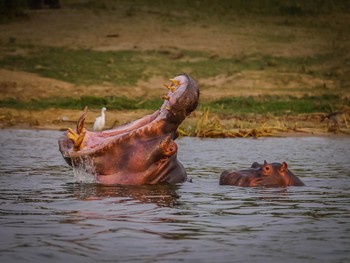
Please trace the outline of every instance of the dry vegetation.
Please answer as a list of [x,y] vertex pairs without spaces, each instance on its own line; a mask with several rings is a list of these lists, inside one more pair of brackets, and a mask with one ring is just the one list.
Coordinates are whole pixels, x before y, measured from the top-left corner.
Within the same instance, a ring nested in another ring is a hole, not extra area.
[[[296,4],[292,1],[274,8],[252,2],[250,6],[239,1],[222,1],[222,5],[210,6],[211,1],[177,1],[172,5],[155,1],[61,1],[61,9],[25,10],[26,18],[0,24],[0,102],[13,101],[25,106],[0,106],[0,126],[4,128],[11,127],[55,129],[63,129],[73,125],[83,110],[60,106],[37,109],[24,104],[34,99],[43,101],[55,98],[80,98],[84,96],[107,97],[143,98],[139,103],[161,97],[164,93],[162,85],[169,77],[185,71],[196,79],[201,89],[201,106],[181,127],[180,132],[184,135],[206,137],[220,137],[273,136],[292,133],[321,134],[338,133],[349,134],[350,92],[350,14],[331,1],[325,1],[318,8],[309,3]],[[258,99],[267,95],[294,99],[306,96],[338,96],[339,100],[325,101],[329,106],[307,112],[285,110],[278,112],[235,112],[226,105],[218,103],[221,99],[252,96]],[[152,106],[130,110],[111,108],[107,111],[107,126],[111,127],[142,116],[152,111]],[[94,119],[99,113],[99,105],[88,105],[91,110],[87,120],[87,125],[92,125]],[[342,111],[338,126],[332,118],[321,122],[323,116],[336,111]]]

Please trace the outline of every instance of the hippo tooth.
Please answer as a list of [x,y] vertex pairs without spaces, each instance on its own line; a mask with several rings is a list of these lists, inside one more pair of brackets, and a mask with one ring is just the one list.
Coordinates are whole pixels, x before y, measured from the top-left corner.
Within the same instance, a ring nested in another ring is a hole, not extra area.
[[169,79],[175,87],[179,86],[180,84],[178,80],[173,79]]
[[88,107],[86,106],[84,109],[83,115],[79,118],[77,125],[76,132],[77,130],[77,134],[79,134],[83,132],[84,132],[85,129],[84,126],[85,119],[87,115],[88,111]]
[[84,147],[84,142],[86,131],[84,131],[84,132],[80,134],[76,141],[74,143],[74,147],[77,151],[78,150]]
[[70,128],[68,128],[68,131],[67,136],[74,144],[74,149],[77,150],[81,149],[84,145],[84,142],[83,144],[85,137],[86,132],[85,128],[84,131],[78,135],[75,131]]
[[166,110],[170,110],[170,106],[166,106],[166,108],[165,106]]
[[68,128],[68,132],[67,136],[73,141],[74,141],[78,138],[78,134],[73,130],[70,128]]
[[171,86],[167,84],[164,84],[164,86],[172,92],[176,91],[175,90],[175,87]]
[[71,141],[75,142],[77,140],[77,136],[76,138],[72,133],[68,133],[67,136]]
[[169,100],[171,98],[167,95],[163,95],[165,96],[160,97],[165,100]]

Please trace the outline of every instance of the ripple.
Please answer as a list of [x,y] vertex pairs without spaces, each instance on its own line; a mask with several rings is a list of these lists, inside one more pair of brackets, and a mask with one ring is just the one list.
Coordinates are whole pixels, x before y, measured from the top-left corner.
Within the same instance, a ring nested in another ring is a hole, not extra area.
[[[311,138],[222,139],[208,139],[182,138],[178,140],[180,158],[193,182],[180,185],[140,186],[131,187],[119,186],[104,186],[92,183],[77,183],[71,168],[67,166],[58,151],[57,142],[60,132],[48,131],[2,130],[0,134],[1,153],[0,158],[0,224],[1,228],[0,257],[1,262],[38,262],[46,260],[60,262],[67,260],[77,262],[113,262],[118,261],[139,262],[288,262],[346,262],[350,260],[348,249],[350,245],[350,189],[348,157],[350,153],[350,143],[349,139]],[[270,188],[247,188],[218,185],[218,177],[223,170],[235,168],[245,168],[255,161],[286,161],[291,169],[306,183],[306,187]]]

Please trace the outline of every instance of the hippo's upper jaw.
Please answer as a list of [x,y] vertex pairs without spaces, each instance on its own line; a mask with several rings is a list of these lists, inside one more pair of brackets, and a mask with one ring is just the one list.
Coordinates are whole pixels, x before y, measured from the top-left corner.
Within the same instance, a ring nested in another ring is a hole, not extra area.
[[168,94],[164,97],[165,101],[159,110],[138,120],[123,125],[114,129],[98,132],[87,131],[83,126],[87,111],[80,117],[75,131],[71,129],[64,133],[59,140],[59,149],[62,155],[69,165],[84,167],[88,164],[90,172],[92,168],[98,182],[105,184],[116,184],[131,185],[152,184],[165,182],[170,183],[184,182],[187,178],[183,165],[177,159],[177,146],[174,141],[177,136],[177,129],[184,119],[197,107],[199,98],[199,90],[194,80],[184,73],[171,80],[171,85],[165,85],[169,90]]

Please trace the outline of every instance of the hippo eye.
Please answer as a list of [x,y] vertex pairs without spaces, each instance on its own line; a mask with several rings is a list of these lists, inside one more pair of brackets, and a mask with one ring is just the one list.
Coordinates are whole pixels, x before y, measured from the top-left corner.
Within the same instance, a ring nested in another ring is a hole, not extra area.
[[269,169],[269,167],[266,167],[265,170],[268,171]]

